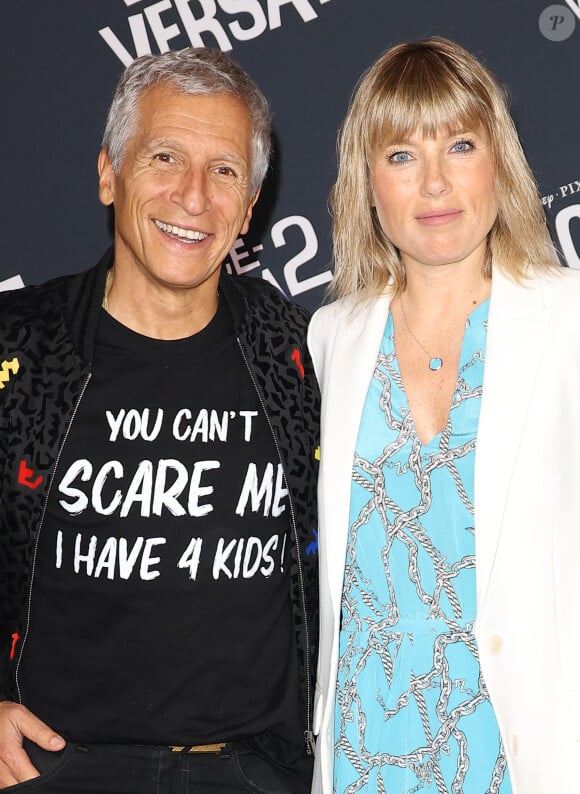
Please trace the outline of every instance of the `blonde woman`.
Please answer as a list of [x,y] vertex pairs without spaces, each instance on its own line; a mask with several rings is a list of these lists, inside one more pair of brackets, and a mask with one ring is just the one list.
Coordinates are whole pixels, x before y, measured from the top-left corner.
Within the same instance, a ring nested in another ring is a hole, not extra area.
[[315,723],[318,736],[314,792],[436,792],[544,794],[575,790],[580,760],[580,407],[580,273],[557,267],[536,187],[498,82],[476,58],[452,41],[434,38],[391,48],[368,70],[358,85],[339,136],[339,173],[332,197],[336,265],[333,302],[314,314],[309,340],[323,395],[320,488],[321,640]]

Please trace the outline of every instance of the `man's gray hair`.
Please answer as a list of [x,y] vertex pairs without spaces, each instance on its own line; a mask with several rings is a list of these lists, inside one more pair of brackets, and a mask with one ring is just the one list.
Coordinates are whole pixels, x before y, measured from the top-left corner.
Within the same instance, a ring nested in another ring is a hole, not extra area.
[[127,144],[137,130],[140,98],[149,87],[156,85],[166,85],[183,94],[208,95],[228,94],[242,100],[246,106],[252,126],[252,163],[250,188],[252,196],[261,185],[268,169],[271,146],[271,119],[267,99],[247,73],[235,62],[219,50],[203,48],[186,48],[179,51],[169,51],[160,55],[147,55],[136,59],[125,71],[118,82],[109,111],[102,142],[103,147],[110,157],[114,172],[118,175]]

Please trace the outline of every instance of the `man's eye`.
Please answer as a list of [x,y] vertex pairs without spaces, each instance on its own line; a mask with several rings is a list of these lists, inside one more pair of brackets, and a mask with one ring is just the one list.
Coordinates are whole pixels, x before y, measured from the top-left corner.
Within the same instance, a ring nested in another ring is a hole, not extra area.
[[166,152],[163,152],[155,154],[154,159],[164,163],[169,163],[174,162],[173,156]]
[[217,173],[228,176],[235,176],[235,172],[232,168],[228,166],[223,165],[217,167],[216,170]]

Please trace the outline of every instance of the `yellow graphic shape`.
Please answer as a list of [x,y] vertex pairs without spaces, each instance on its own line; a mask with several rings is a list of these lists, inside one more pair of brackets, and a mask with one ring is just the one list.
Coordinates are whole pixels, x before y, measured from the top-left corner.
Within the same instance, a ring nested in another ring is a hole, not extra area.
[[318,446],[315,450],[314,455],[315,459],[319,461],[320,461],[320,446]]
[[10,374],[17,374],[19,370],[19,361],[17,357],[14,357],[11,361],[5,360],[0,364],[0,390],[5,389],[5,383],[7,383],[10,378]]

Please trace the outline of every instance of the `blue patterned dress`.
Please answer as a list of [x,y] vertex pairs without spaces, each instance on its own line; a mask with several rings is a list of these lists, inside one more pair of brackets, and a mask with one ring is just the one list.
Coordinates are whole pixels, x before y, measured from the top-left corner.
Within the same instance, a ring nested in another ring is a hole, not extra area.
[[473,311],[467,321],[450,418],[445,430],[424,446],[418,438],[408,406],[395,353],[393,324],[390,314],[364,408],[354,459],[349,533],[343,591],[336,706],[334,791],[340,794],[359,792],[394,794],[461,792],[465,794],[512,793],[497,722],[480,670],[477,646],[473,631],[476,610],[475,547],[473,519],[474,460],[483,378],[488,300]]

